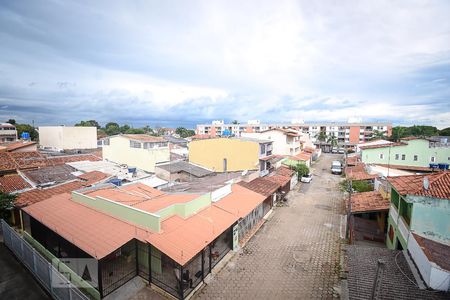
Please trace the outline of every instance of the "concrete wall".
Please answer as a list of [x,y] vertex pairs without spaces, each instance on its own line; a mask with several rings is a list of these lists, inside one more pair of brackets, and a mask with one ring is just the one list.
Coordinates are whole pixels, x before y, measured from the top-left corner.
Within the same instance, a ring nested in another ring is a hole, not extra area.
[[[268,132],[258,133],[242,133],[241,136],[243,137],[247,137],[273,141],[273,148],[272,153],[279,155],[295,155],[301,152],[301,147],[299,137],[295,142],[294,137],[288,136],[284,133],[280,131],[276,130],[266,131]],[[290,152],[292,148],[293,149],[298,148],[297,151]]]
[[72,192],[72,200],[79,203],[92,207],[98,210],[114,216],[118,218],[144,227],[156,232],[160,232],[160,216],[134,208],[100,197],[90,197],[77,192]]
[[[429,148],[429,142],[426,140],[413,140],[407,142],[407,145],[370,149],[361,149],[361,158],[364,163],[383,164],[400,165],[407,166],[428,167],[431,162],[431,157],[434,156],[437,158],[437,163],[449,163],[450,152],[450,148],[443,147],[437,148]],[[418,160],[414,162],[414,155],[418,155]],[[405,154],[405,160],[402,160],[402,155]],[[384,158],[380,158],[380,154],[383,154]],[[398,159],[396,159],[396,154],[398,154]]]
[[121,164],[126,164],[130,167],[135,167],[150,172],[155,172],[155,164],[161,162],[165,162],[170,160],[170,152],[169,147],[146,149],[141,146],[141,148],[134,148],[130,147],[130,139],[120,136],[110,137],[110,145],[103,145],[103,158],[110,161]]
[[176,214],[183,218],[186,218],[194,214],[200,210],[210,205],[211,203],[211,194],[207,193],[191,201],[184,203],[177,203],[160,210],[155,213],[163,219],[167,218]]
[[42,126],[38,128],[39,134],[39,143],[41,147],[48,147],[54,149],[62,150],[65,149],[69,150],[76,149],[97,149],[97,127],[78,127],[56,126]]
[[450,201],[447,199],[441,199],[425,197],[409,196],[406,199],[413,202],[413,206],[410,229],[414,232],[430,239],[440,241],[447,244],[450,243]]
[[189,145],[189,161],[193,163],[218,172],[223,172],[224,159],[227,158],[227,171],[258,170],[259,168],[259,145],[257,142],[247,141],[242,141],[238,139],[217,138],[213,139],[200,140],[192,141]]

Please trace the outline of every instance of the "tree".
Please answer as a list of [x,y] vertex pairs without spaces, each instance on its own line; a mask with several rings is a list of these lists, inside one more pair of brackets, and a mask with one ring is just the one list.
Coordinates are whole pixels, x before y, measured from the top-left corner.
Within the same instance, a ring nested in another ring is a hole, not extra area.
[[131,128],[129,129],[125,132],[123,133],[130,134],[145,134],[145,131],[143,129],[139,128]]
[[177,127],[175,133],[177,134],[181,137],[184,138],[195,135],[195,131],[193,130],[187,129],[183,127]]
[[10,218],[12,207],[13,209],[15,199],[17,198],[17,195],[8,193],[3,193],[5,192],[0,191],[0,218],[6,220]]
[[443,129],[439,131],[439,135],[444,136],[450,136],[450,127]]
[[372,137],[372,138],[377,139],[381,139],[385,138],[385,136],[384,132],[376,130],[374,130]]
[[325,132],[324,131],[320,131],[316,136],[316,139],[320,141],[321,142],[325,142],[327,138],[327,136]]
[[17,132],[18,136],[20,137],[23,132],[28,132],[30,135],[30,139],[34,141],[38,139],[39,136],[38,133],[31,125],[27,124],[17,124],[15,125]]
[[330,135],[327,139],[327,143],[330,143],[332,147],[336,147],[337,145],[337,140],[336,136],[332,135]]
[[110,122],[105,125],[105,131],[108,136],[115,135],[120,133],[120,127],[117,123],[113,122]]
[[75,124],[75,126],[80,127],[97,127],[97,129],[100,129],[101,127],[97,121],[95,120],[89,120],[85,121],[80,121],[80,123]]
[[6,122],[12,125],[15,125],[16,123],[15,119],[10,119]]
[[240,123],[236,120],[234,120],[233,119],[232,124],[238,124]]
[[298,178],[300,179],[300,178],[309,174],[309,169],[306,165],[299,162],[297,165],[291,167],[297,174]]
[[120,133],[125,133],[132,128],[128,125],[126,124],[122,126],[120,126]]

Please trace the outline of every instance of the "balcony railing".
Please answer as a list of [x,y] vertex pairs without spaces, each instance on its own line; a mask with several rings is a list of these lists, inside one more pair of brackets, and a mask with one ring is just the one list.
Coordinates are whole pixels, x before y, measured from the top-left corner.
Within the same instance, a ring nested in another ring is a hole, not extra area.
[[398,227],[401,234],[404,240],[407,241],[409,233],[409,230],[405,222],[402,218],[399,218]]

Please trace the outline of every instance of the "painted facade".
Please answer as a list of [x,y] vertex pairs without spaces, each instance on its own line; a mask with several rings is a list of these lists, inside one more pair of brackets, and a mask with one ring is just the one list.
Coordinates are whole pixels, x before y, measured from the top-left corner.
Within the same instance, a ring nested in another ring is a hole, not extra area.
[[258,170],[262,171],[266,170],[265,162],[260,159],[272,154],[272,142],[269,141],[232,138],[215,138],[213,139],[198,140],[192,141],[189,145],[189,160],[190,162],[216,172],[254,170]]
[[59,126],[42,126],[38,128],[39,134],[39,143],[40,147],[56,150],[63,150],[86,149],[97,149],[97,127],[81,127]]
[[[170,151],[167,142],[162,141],[160,142],[145,142],[137,140],[134,140],[124,136],[119,135],[117,136],[110,137],[104,142],[103,149],[103,158],[110,161],[120,164],[126,164],[130,167],[136,167],[145,171],[154,173],[155,169],[155,164],[162,162],[166,162],[170,160]],[[153,145],[151,147],[143,148],[146,147],[143,143],[149,143]]]
[[433,146],[433,142],[426,139],[414,139],[416,140],[403,141],[401,145],[395,144],[388,146],[382,146],[375,148],[361,149],[361,161],[367,164],[387,164],[404,166],[425,167],[429,167],[429,163],[450,163],[450,146]]
[[247,137],[260,139],[269,140],[273,141],[273,154],[280,155],[295,155],[301,152],[302,149],[300,141],[300,136],[291,135],[287,132],[280,130],[275,129],[257,133],[242,133],[241,136],[243,137]]

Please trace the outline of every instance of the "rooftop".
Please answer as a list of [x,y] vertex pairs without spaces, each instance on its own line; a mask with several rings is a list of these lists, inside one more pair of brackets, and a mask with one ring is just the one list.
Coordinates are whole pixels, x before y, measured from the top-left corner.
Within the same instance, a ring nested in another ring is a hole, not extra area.
[[290,169],[291,168],[283,167],[283,166],[281,167],[276,170],[276,174],[281,175],[287,177],[292,177],[295,173],[295,171]]
[[26,147],[34,145],[36,145],[36,142],[30,141],[16,141],[14,142],[4,143],[0,145],[1,146],[5,147],[5,150],[9,152],[10,151],[12,151]]
[[450,249],[450,245],[447,245],[428,239],[414,233],[412,233],[415,239],[429,260],[437,265],[443,269],[450,271],[450,262],[449,257]]
[[163,142],[166,140],[162,137],[158,137],[145,134],[122,134],[118,136],[122,136],[131,140],[134,140],[142,142]]
[[377,271],[377,262],[380,258],[385,264],[385,271],[380,279],[380,283],[382,287],[379,291],[378,299],[389,299],[408,300],[412,299],[433,300],[440,300],[449,299],[449,293],[440,292],[425,290],[420,290],[415,284],[414,277],[402,252],[397,250],[390,250],[386,248],[357,245],[351,245],[346,248],[348,261],[347,265],[348,273],[348,278],[349,300],[371,299],[371,295]]
[[360,146],[361,151],[362,150],[371,149],[383,148],[390,147],[405,146],[409,144],[402,142],[395,142],[397,143],[379,144],[363,146]]
[[242,181],[238,183],[240,185],[244,187],[260,194],[266,197],[271,196],[277,189],[281,187],[281,185],[264,177],[259,177],[249,182]]
[[361,213],[381,211],[388,211],[390,206],[390,200],[383,198],[381,194],[377,191],[371,191],[369,192],[355,193],[351,195],[351,213]]
[[178,173],[182,171],[193,175],[197,177],[203,177],[208,175],[213,174],[213,172],[204,168],[198,166],[185,161],[175,161],[177,162],[173,162],[166,164],[160,164],[155,167],[160,168],[169,172],[172,174],[174,173]]
[[26,170],[22,173],[29,179],[37,185],[42,185],[48,183],[54,183],[52,184],[61,183],[70,180],[76,179],[76,177],[72,174],[77,170],[68,165],[64,164],[64,165],[51,166],[30,170]]
[[432,170],[433,169],[428,167],[414,166],[407,166],[391,164],[376,164],[383,167],[387,167],[387,168],[403,170],[410,171],[427,172],[431,172]]
[[366,165],[362,163],[354,166],[348,167],[345,170],[345,172],[347,179],[354,180],[370,180],[379,177],[379,175],[375,174],[370,174],[366,171],[365,166]]
[[73,181],[58,185],[50,188],[42,189],[35,189],[20,193],[15,202],[15,206],[22,207],[37,203],[47,199],[55,195],[66,193],[89,186],[102,180],[108,177],[107,175],[101,172],[95,171],[81,175]]
[[[432,197],[444,199],[450,199],[450,172],[446,171],[445,171],[421,175],[412,175],[392,177],[388,177],[388,181],[399,194],[404,195],[412,195],[419,196]],[[424,189],[424,179],[427,178],[429,183],[428,189]]]
[[7,193],[17,192],[22,190],[31,188],[31,185],[26,181],[18,174],[12,174],[10,175],[1,176],[0,179],[0,191]]

